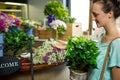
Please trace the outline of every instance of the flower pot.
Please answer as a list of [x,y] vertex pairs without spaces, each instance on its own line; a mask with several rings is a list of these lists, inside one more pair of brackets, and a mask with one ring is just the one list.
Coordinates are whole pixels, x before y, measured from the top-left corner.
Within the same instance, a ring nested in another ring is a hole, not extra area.
[[4,56],[3,55],[3,46],[4,40],[3,42],[4,34],[2,33],[0,33],[0,57]]
[[74,70],[70,70],[70,76],[74,78],[76,80],[87,80],[87,72],[83,72],[79,73],[80,72],[75,72]]
[[26,34],[30,36],[34,35],[33,34],[33,28],[26,28],[25,31]]

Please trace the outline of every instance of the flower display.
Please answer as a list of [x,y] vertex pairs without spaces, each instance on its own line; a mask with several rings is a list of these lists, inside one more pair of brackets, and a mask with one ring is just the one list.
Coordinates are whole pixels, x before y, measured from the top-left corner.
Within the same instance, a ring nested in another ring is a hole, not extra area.
[[59,33],[64,34],[65,34],[67,27],[65,23],[65,22],[62,21],[58,19],[57,20],[53,14],[51,14],[47,17],[48,21],[47,19],[47,24],[50,28],[55,30],[56,32],[56,41],[58,39],[58,35]]
[[47,41],[43,42],[42,46],[40,46],[36,49],[34,54],[33,55],[33,63],[36,64],[45,64],[43,63],[49,64],[53,64],[53,63],[57,64],[63,62],[64,62],[66,50],[62,49],[58,49],[54,47],[53,47],[50,45],[56,41],[53,40],[49,40],[51,41]]
[[2,12],[0,12],[0,30],[1,34],[3,32],[8,32],[9,28],[9,27],[16,26],[14,27],[19,27],[21,23],[21,19],[13,15]]

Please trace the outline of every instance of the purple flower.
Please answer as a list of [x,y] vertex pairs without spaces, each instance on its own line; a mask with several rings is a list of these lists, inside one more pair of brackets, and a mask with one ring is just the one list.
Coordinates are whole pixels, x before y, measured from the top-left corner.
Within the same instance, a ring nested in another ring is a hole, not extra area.
[[19,27],[21,22],[19,21],[21,20],[16,17],[15,18],[11,15],[7,14],[3,12],[0,12],[0,32],[7,32],[9,29],[9,27],[14,26],[18,27],[18,25]]
[[43,55],[43,60],[44,60],[46,64],[48,60],[48,56],[46,55],[44,57]]
[[51,14],[46,18],[48,19],[47,24],[49,27],[50,25],[50,23],[55,20],[55,16],[52,14]]
[[21,22],[19,18],[14,18],[14,22],[15,26],[19,27]]
[[5,30],[6,23],[5,20],[0,19],[0,30],[3,31]]
[[53,49],[53,53],[54,52],[58,51],[58,48],[54,47]]

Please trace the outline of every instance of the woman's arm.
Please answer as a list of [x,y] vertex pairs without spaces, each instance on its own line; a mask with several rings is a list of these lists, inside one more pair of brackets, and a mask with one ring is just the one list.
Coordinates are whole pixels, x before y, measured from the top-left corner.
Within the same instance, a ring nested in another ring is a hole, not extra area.
[[113,67],[112,70],[112,80],[120,80],[120,67]]

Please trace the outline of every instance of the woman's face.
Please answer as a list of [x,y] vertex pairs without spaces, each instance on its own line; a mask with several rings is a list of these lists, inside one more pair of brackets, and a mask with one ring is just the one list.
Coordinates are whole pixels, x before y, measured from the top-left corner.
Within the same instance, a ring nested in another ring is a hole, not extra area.
[[102,10],[103,5],[101,3],[97,2],[93,4],[93,19],[96,23],[98,28],[101,27],[105,27],[107,25],[108,21],[108,13],[104,13]]

